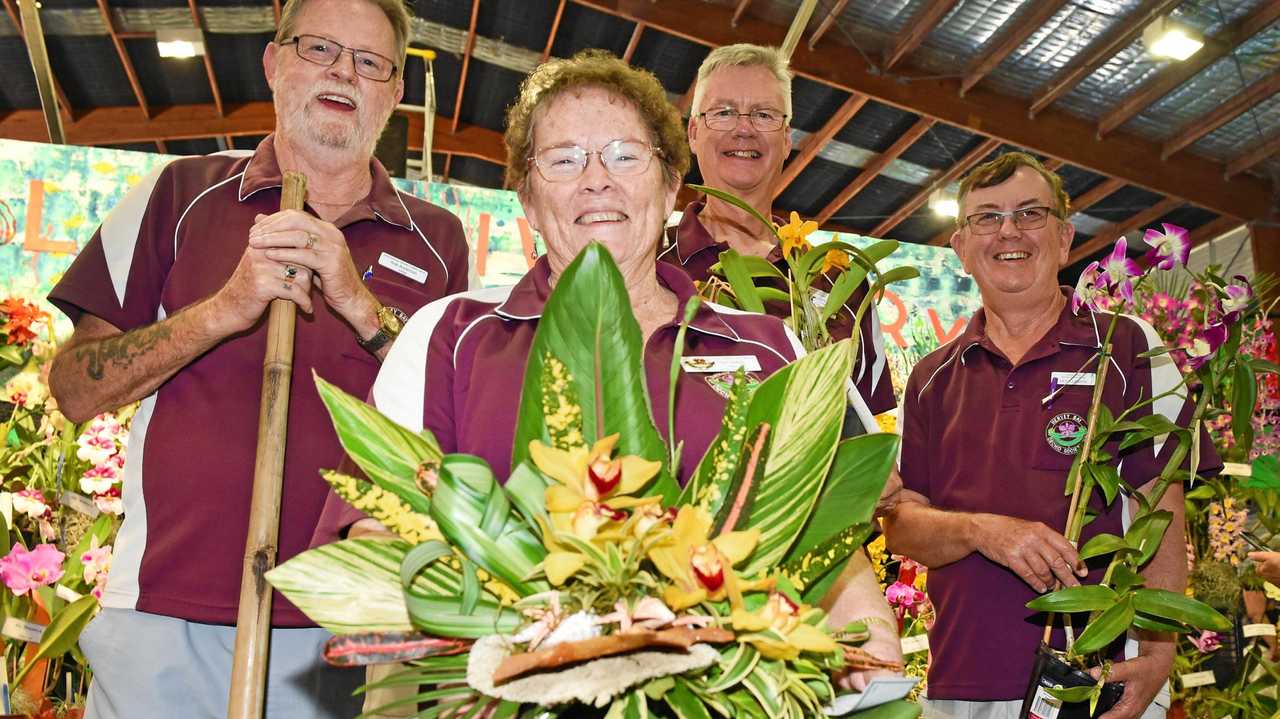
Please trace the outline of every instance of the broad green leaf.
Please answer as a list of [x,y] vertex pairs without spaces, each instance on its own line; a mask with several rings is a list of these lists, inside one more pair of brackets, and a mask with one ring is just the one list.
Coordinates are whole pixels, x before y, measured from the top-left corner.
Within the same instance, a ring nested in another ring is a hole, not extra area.
[[914,719],[922,714],[922,706],[916,702],[905,700],[897,700],[848,715],[857,719]]
[[[760,540],[745,569],[746,574],[758,573],[780,562],[801,531],[816,501],[835,453],[846,401],[844,391],[851,364],[850,342],[845,340],[805,356],[791,366],[776,423],[773,430],[763,475],[757,483],[753,504],[745,526],[760,529]],[[762,398],[759,388],[752,400],[753,405]]]
[[782,565],[784,573],[792,578],[805,603],[815,603],[822,598],[855,552],[859,551],[873,529],[872,523],[866,522],[850,526],[808,552]]
[[1105,610],[1116,604],[1117,593],[1105,585],[1078,585],[1072,587],[1068,587],[1038,597],[1027,603],[1027,607],[1036,611],[1051,612],[1076,612]]
[[1280,365],[1258,358],[1246,358],[1246,360],[1256,373],[1265,373],[1280,374]]
[[[773,263],[762,257],[751,255],[739,255],[746,270],[752,278],[761,277],[772,278],[785,281],[786,277]],[[710,268],[711,273],[724,274],[718,262]]]
[[1152,616],[1184,623],[1197,628],[1222,632],[1229,630],[1232,625],[1228,619],[1208,605],[1184,595],[1161,589],[1143,588],[1133,592],[1135,610]]
[[1097,684],[1073,687],[1067,688],[1050,688],[1046,691],[1056,698],[1069,703],[1076,703],[1088,700],[1100,690]]
[[1105,503],[1109,505],[1114,501],[1119,489],[1120,477],[1116,468],[1109,464],[1099,464],[1092,462],[1085,462],[1082,466],[1084,471],[1088,473],[1088,477],[1103,490]]
[[721,200],[747,212],[759,221],[766,228],[775,234],[774,225],[771,219],[767,218],[752,206],[733,194],[716,188],[698,184],[688,184],[687,187],[696,191]]
[[736,251],[730,249],[721,253],[719,263],[726,279],[732,288],[739,305],[745,310],[760,313],[764,312],[763,304],[757,292],[751,275],[743,263],[742,258]]
[[540,534],[542,526],[550,526],[545,503],[545,491],[549,483],[543,474],[535,469],[531,461],[526,461],[515,467],[507,481],[503,486],[515,507],[520,511],[533,532]]
[[1123,538],[1112,534],[1104,533],[1093,536],[1079,551],[1079,559],[1084,560],[1116,552],[1131,549]]
[[751,673],[744,677],[743,685],[769,717],[781,716],[784,710],[784,688],[770,670],[774,662],[760,661]]
[[1133,622],[1133,626],[1138,629],[1148,631],[1174,633],[1185,633],[1189,630],[1184,624],[1170,622],[1138,612],[1136,612]]
[[1111,578],[1111,586],[1119,595],[1127,592],[1131,589],[1145,585],[1145,578],[1140,575],[1121,563],[1114,566]]
[[265,575],[269,582],[316,623],[337,635],[375,631],[407,631],[412,629],[406,609],[400,582],[400,566],[410,546],[403,541],[366,538],[345,540],[303,552],[271,570]]
[[380,487],[395,494],[420,513],[428,513],[430,500],[416,485],[418,468],[424,463],[438,464],[442,455],[438,444],[428,431],[418,435],[387,418],[376,409],[315,375],[315,381],[319,395],[328,410],[340,442],[347,453],[368,478]]
[[1161,344],[1146,351],[1139,353],[1136,357],[1143,358],[1152,358],[1168,354],[1170,350]]
[[82,631],[97,612],[98,608],[98,600],[92,596],[83,596],[78,600],[67,605],[53,614],[50,623],[45,629],[35,654],[21,668],[14,680],[15,685],[20,684],[28,672],[42,660],[66,654],[76,643]]
[[632,691],[624,697],[614,699],[609,710],[605,715],[605,719],[647,719],[649,715],[646,696],[640,691]]
[[431,508],[432,516],[440,530],[462,554],[523,596],[550,589],[546,582],[526,580],[546,555],[546,550],[538,537],[512,508],[505,492],[497,483],[487,465],[480,459],[465,455],[447,455],[442,462]]
[[[609,434],[621,434],[615,451],[620,455],[635,455],[667,464],[667,448],[653,418],[644,369],[642,339],[622,277],[608,251],[596,242],[587,246],[560,276],[541,316],[528,358],[524,377],[540,377],[547,354],[555,356],[568,370],[582,408],[584,441],[588,445]],[[512,455],[512,468],[529,459],[529,442],[534,439],[549,443],[550,438],[538,388],[528,383],[522,393]],[[679,489],[667,467],[647,490],[647,494],[662,494],[665,504],[673,501]]]
[[1092,619],[1071,648],[1074,654],[1087,655],[1105,648],[1113,641],[1125,633],[1131,625],[1135,611],[1132,596],[1126,596],[1096,617]]
[[840,311],[859,286],[863,284],[867,274],[866,269],[860,266],[852,266],[840,274],[838,278],[833,282],[825,304],[820,311],[820,317],[824,322]]
[[705,508],[712,517],[718,516],[723,503],[730,494],[730,489],[739,473],[748,435],[747,415],[751,394],[745,379],[745,372],[740,369],[736,372],[726,403],[720,431],[709,447],[676,502],[681,505],[694,504]]
[[1251,476],[1240,482],[1241,487],[1254,489],[1262,489],[1274,491],[1280,491],[1280,461],[1274,455],[1265,455],[1253,460],[1251,467]]
[[721,650],[721,658],[719,666],[722,673],[712,681],[706,683],[706,692],[716,694],[726,691],[739,683],[749,674],[753,671],[760,658],[758,651],[749,644],[739,642],[734,644],[728,649]]
[[1246,455],[1250,452],[1253,440],[1252,422],[1257,396],[1257,381],[1252,367],[1243,362],[1238,362],[1235,366],[1232,382],[1232,419],[1231,426],[1238,448]]
[[893,268],[880,274],[873,288],[877,292],[886,287],[894,283],[906,281],[920,277],[920,274],[916,267],[903,266]]
[[689,688],[683,680],[677,680],[671,690],[666,693],[664,700],[673,711],[678,719],[711,719],[711,715],[701,700]]
[[785,557],[790,561],[828,540],[849,526],[870,521],[875,507],[896,458],[900,437],[892,433],[874,433],[851,438],[840,442],[822,491],[799,538]]
[[1142,516],[1135,520],[1125,536],[1126,542],[1138,551],[1139,555],[1135,566],[1141,567],[1147,563],[1158,549],[1165,532],[1172,519],[1172,513],[1166,510],[1160,510]]

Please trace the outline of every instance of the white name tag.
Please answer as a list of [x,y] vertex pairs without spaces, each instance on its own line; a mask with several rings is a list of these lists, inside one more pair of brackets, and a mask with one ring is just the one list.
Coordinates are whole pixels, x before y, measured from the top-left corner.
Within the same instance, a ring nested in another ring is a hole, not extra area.
[[1051,381],[1059,386],[1092,386],[1096,384],[1096,373],[1092,372],[1052,372],[1051,377]]
[[44,625],[26,621],[12,616],[6,618],[0,628],[0,634],[13,639],[34,643],[40,643],[45,629]]
[[428,275],[427,271],[392,255],[386,252],[382,252],[378,260],[378,264],[419,283],[425,283]]
[[1252,466],[1249,464],[1228,462],[1224,463],[1220,473],[1224,475],[1229,475],[1243,477],[1252,477]]
[[902,654],[907,655],[927,651],[929,647],[927,634],[920,634],[902,638],[901,642]]
[[74,603],[85,596],[62,584],[55,585],[55,595],[60,598],[69,603]]
[[821,309],[825,308],[830,294],[821,290],[814,289],[810,292],[812,305],[816,308]]
[[1267,623],[1257,623],[1242,626],[1242,632],[1244,637],[1277,636],[1277,629],[1275,625]]
[[91,518],[96,518],[100,513],[100,511],[94,502],[84,495],[74,492],[68,490],[63,492],[59,500],[61,504],[68,507],[77,512],[85,515]]
[[731,355],[729,356],[684,356],[681,360],[681,367],[685,372],[694,373],[711,373],[734,372],[740,369],[749,372],[761,372],[761,366],[756,356],[752,355]]
[[1180,680],[1183,689],[1188,688],[1211,685],[1215,683],[1214,673],[1211,671],[1203,671],[1181,675]]

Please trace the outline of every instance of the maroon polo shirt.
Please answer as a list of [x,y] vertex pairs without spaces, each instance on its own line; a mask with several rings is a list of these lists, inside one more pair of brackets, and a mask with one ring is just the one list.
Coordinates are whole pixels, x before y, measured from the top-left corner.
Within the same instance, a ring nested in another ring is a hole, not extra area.
[[[893,410],[897,406],[875,307],[870,307],[862,318],[858,351],[852,377],[857,389],[873,415]],[[659,255],[660,260],[683,268],[695,282],[705,281],[712,275],[711,267],[719,261],[720,254],[729,248],[727,243],[716,241],[697,216],[705,207],[705,202],[698,200],[685,207],[680,223],[667,237],[675,239]],[[834,314],[829,321],[828,329],[834,341],[851,337],[857,309],[869,289],[864,282],[852,294],[842,311]],[[790,307],[786,302],[765,302],[765,309],[769,314],[785,319],[790,315]],[[786,273],[788,269],[779,247],[775,246],[767,259]],[[813,288],[825,292],[831,291],[831,280],[824,276],[816,279]],[[787,290],[784,282],[777,281],[768,283],[783,292]],[[766,282],[763,278],[756,281]]]
[[[231,624],[235,621],[252,486],[267,322],[266,313],[251,329],[227,339],[180,370],[143,403],[131,430],[123,493],[126,510],[104,604],[209,623]],[[279,211],[281,176],[270,136],[252,153],[230,153],[173,161],[135,187],[112,212],[48,297],[75,322],[88,313],[126,331],[157,322],[218,291],[241,259],[255,215]],[[380,366],[376,359],[357,345],[353,330],[314,292],[314,315],[298,314],[291,385],[278,557],[281,563],[308,547],[328,489],[318,472],[342,453],[311,376],[313,371],[351,393],[366,395]],[[371,159],[371,192],[335,223],[342,230],[357,269],[374,268],[367,284],[382,303],[410,313],[432,300],[467,288],[467,248],[459,221],[452,214],[395,189],[381,164]],[[272,618],[275,626],[311,626],[299,611],[277,593]],[[379,259],[385,254],[426,271],[424,282],[389,270]]]
[[[503,482],[511,470],[513,443],[528,354],[551,288],[549,263],[544,255],[515,286],[474,292],[432,304],[413,317],[389,355],[375,385],[374,398],[379,409],[411,430],[430,429],[445,453],[467,453],[484,459]],[[710,307],[705,302],[699,309],[685,337],[684,357],[740,355],[755,355],[762,370],[748,374],[753,380],[762,380],[795,359],[800,348],[782,322],[771,316]],[[724,407],[725,374],[680,372],[676,385],[675,432],[684,443],[679,478],[683,485],[720,430]],[[658,429],[665,437],[669,375],[678,328],[686,302],[697,293],[687,275],[673,266],[657,263],[658,280],[676,295],[679,309],[669,322],[654,332],[644,346],[644,365],[648,394]],[[333,541],[341,530],[365,516],[332,494],[315,542]]]
[[[912,371],[903,400],[901,474],[905,488],[927,495],[933,506],[949,510],[1006,515],[1039,522],[1061,532],[1065,526],[1069,499],[1064,493],[1068,471],[1082,439],[1093,388],[1092,383],[1067,384],[1095,354],[1110,321],[1110,315],[1072,314],[1068,305],[1055,324],[1014,367],[987,336],[985,310],[978,310],[961,336],[922,359]],[[934,699],[1013,700],[1024,695],[1045,618],[1024,606],[1038,594],[1010,570],[975,552],[956,562],[928,570],[928,590],[938,615],[930,634],[929,696]],[[1161,344],[1153,329],[1136,318],[1122,317],[1113,338],[1114,360],[1106,380],[1104,401],[1113,414],[1178,384],[1178,369],[1165,356],[1153,362],[1138,355]],[[1107,449],[1120,460],[1120,473],[1131,486],[1140,487],[1158,475],[1176,442],[1171,438],[1158,447],[1149,442],[1119,453],[1115,442]],[[1101,532],[1120,534],[1129,517],[1120,497],[1108,509],[1096,489],[1091,506],[1099,517],[1084,528],[1080,545]],[[1154,409],[1175,421],[1189,417],[1194,404],[1173,396],[1156,403]],[[1221,466],[1206,435],[1202,440],[1201,471]],[[1107,557],[1091,562],[1088,583],[1100,582]],[[1064,389],[1046,403],[1055,374]],[[1065,647],[1061,630],[1057,630],[1053,646]],[[1151,414],[1151,404],[1132,417]]]

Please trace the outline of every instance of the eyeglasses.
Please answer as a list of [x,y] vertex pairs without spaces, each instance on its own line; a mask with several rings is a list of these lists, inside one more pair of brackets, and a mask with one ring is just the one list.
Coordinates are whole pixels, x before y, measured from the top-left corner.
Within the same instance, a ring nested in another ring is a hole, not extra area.
[[1002,226],[1006,217],[1012,218],[1015,227],[1020,230],[1032,230],[1041,228],[1045,226],[1050,215],[1054,214],[1050,208],[1045,206],[1037,206],[1017,209],[1012,211],[986,211],[968,215],[965,219],[965,224],[969,226],[974,234],[985,235],[997,233]]
[[787,120],[788,116],[776,110],[770,109],[759,109],[743,113],[738,112],[735,108],[726,107],[709,110],[699,114],[707,128],[715,130],[732,130],[737,126],[739,119],[745,117],[753,128],[761,132],[771,132],[781,130]]
[[281,42],[280,45],[294,45],[299,57],[315,64],[327,67],[332,66],[345,51],[351,53],[355,72],[362,77],[381,82],[387,82],[394,74],[398,66],[390,59],[373,51],[347,48],[335,41],[317,35],[298,35],[287,41]]
[[537,151],[528,161],[534,163],[542,177],[551,183],[573,180],[584,174],[591,155],[598,155],[603,166],[611,175],[618,176],[638,175],[646,171],[654,155],[660,153],[659,148],[640,141],[616,139],[606,144],[599,150],[589,151],[575,145],[551,147]]

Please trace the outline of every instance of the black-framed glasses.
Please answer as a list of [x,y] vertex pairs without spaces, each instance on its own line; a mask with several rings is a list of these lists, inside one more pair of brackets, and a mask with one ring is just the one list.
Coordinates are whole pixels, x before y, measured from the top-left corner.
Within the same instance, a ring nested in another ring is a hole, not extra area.
[[996,211],[992,210],[975,213],[966,216],[965,222],[974,234],[985,235],[997,233],[1002,226],[1006,217],[1012,218],[1015,227],[1020,230],[1030,230],[1039,229],[1045,226],[1049,217],[1054,214],[1051,208],[1046,206],[1035,206],[1008,211]]
[[396,72],[397,66],[391,59],[372,51],[345,47],[340,43],[321,36],[305,34],[296,36],[279,44],[284,45],[294,45],[298,56],[303,59],[318,65],[328,67],[333,65],[343,53],[351,53],[355,72],[362,77],[381,82],[387,82]]
[[588,151],[576,145],[550,147],[539,150],[529,159],[537,168],[542,177],[551,183],[574,180],[584,173],[591,155],[598,155],[601,163],[610,174],[616,176],[639,175],[647,170],[654,156],[660,152],[659,148],[637,140],[615,139],[597,150]]
[[723,107],[709,110],[699,114],[707,128],[715,130],[733,130],[737,125],[740,118],[747,118],[751,126],[759,132],[771,132],[781,130],[789,117],[778,110],[765,108],[752,110],[748,112],[738,112],[736,108]]

